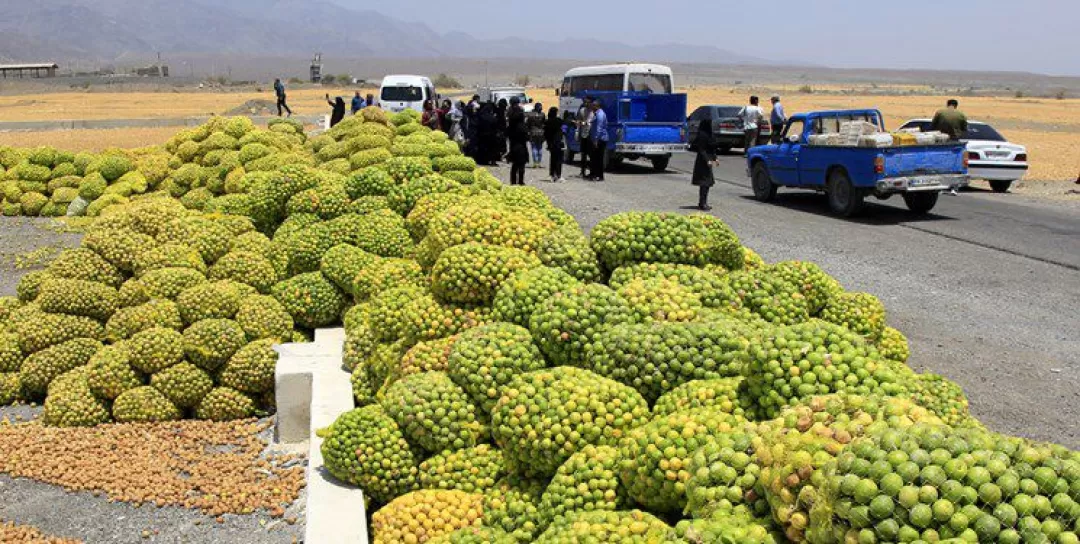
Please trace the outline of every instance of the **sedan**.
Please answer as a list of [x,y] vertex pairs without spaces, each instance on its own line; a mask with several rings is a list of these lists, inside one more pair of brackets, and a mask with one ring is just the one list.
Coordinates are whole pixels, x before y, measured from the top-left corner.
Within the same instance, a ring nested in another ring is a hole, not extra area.
[[[743,128],[743,121],[739,118],[739,114],[742,110],[742,106],[706,105],[697,108],[687,119],[688,139],[692,146],[696,140],[698,128],[702,120],[707,118],[712,120],[713,136],[713,149],[718,150],[722,153],[727,153],[733,148],[744,148],[745,142],[745,136]],[[769,142],[772,134],[772,128],[766,118],[762,122],[758,139],[755,145],[762,145]]]
[[[1028,169],[1026,148],[1022,145],[1010,143],[992,127],[984,122],[968,122],[968,130],[961,136],[961,141],[965,142],[969,161],[969,176],[973,179],[983,179],[988,181],[994,192],[1006,192],[1014,181],[1021,179]],[[903,125],[903,129],[917,128],[924,132],[931,131],[931,121],[926,119],[918,119],[909,121]]]

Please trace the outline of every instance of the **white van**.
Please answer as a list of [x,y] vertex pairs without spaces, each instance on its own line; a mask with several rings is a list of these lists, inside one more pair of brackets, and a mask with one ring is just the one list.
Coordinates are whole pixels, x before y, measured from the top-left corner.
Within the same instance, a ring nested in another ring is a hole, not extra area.
[[415,75],[388,75],[382,81],[378,103],[381,108],[387,111],[397,113],[409,108],[422,113],[424,101],[437,99],[434,86],[429,78]]

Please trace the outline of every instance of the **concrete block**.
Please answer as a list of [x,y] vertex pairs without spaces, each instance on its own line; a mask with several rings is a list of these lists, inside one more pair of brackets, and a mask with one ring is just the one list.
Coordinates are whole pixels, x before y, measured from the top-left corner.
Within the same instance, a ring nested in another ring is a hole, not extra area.
[[305,543],[369,543],[363,494],[361,490],[338,482],[326,470],[321,451],[323,441],[315,432],[330,425],[341,414],[353,408],[350,373],[343,368],[343,349],[345,334],[343,329],[317,329],[312,343],[279,345],[274,348],[279,354],[276,376],[277,421],[276,436],[279,443],[296,443],[309,440],[306,499]]

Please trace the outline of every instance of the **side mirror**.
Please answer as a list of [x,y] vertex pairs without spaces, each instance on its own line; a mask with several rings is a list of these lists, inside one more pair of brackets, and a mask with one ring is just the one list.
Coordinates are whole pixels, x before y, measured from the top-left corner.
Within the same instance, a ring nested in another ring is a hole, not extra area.
[[800,142],[800,135],[790,135],[786,138],[789,143],[796,144]]
[[557,88],[555,90],[555,95],[557,96],[561,96],[561,90]]

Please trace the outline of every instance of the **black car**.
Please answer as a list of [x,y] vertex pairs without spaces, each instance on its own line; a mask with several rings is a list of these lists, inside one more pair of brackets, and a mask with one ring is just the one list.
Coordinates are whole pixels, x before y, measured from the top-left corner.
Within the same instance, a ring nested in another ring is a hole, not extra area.
[[[694,145],[701,120],[708,118],[712,119],[714,149],[726,154],[733,148],[743,148],[745,144],[745,138],[742,119],[739,118],[739,113],[743,110],[742,106],[718,105],[705,105],[697,108],[688,118],[687,125],[689,142]],[[772,128],[768,120],[764,118],[756,145],[761,145],[769,142],[772,132]]]

